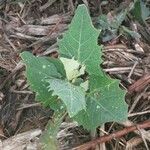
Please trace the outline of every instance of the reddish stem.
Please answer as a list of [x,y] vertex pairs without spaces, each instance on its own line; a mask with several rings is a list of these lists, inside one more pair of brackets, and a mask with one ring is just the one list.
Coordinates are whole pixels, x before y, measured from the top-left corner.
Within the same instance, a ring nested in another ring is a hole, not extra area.
[[128,133],[133,131],[136,130],[140,129],[149,128],[150,126],[150,120],[148,121],[146,121],[142,123],[128,127],[124,128],[123,130],[112,133],[111,134],[100,137],[91,141],[77,147],[73,148],[73,150],[86,150],[92,147],[94,147],[98,144],[110,141],[111,140],[114,138],[118,138],[123,136],[124,135],[128,134]]

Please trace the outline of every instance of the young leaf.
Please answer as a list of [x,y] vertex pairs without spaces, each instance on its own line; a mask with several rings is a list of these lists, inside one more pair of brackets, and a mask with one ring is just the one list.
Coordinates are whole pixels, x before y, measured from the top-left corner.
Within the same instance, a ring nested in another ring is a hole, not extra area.
[[97,23],[97,28],[98,28],[102,29],[101,38],[103,42],[106,42],[111,40],[112,39],[116,38],[118,34],[118,31],[120,27],[125,19],[127,14],[127,9],[123,10],[120,12],[110,17],[109,13],[108,15],[103,15],[105,14],[100,15],[99,19]]
[[89,15],[88,11],[85,5],[79,5],[75,13],[75,15],[71,23],[68,31],[64,34],[63,39],[59,40],[58,42],[60,55],[63,57],[73,58],[83,65],[87,66],[86,67],[86,71],[90,74],[99,74],[100,72],[100,68],[99,66],[101,62],[100,61],[100,49],[101,49],[97,44],[97,40],[100,32],[93,27],[92,22]]
[[136,0],[134,4],[134,7],[131,11],[132,14],[133,12],[133,15],[135,18],[137,20],[141,23],[147,19],[148,16],[149,18],[150,14],[150,9],[147,7],[146,7],[145,3],[141,0]]
[[62,62],[64,66],[66,73],[67,78],[69,81],[73,81],[72,80],[77,78],[79,76],[84,74],[85,72],[85,67],[80,65],[78,62],[79,61],[74,60],[73,58],[71,59],[60,57],[60,59]]
[[47,88],[48,84],[49,85],[46,80],[48,78],[54,77],[61,78],[65,78],[65,73],[63,65],[58,59],[40,57],[36,57],[31,54],[32,53],[27,52],[23,52],[21,55],[21,56],[24,61],[26,65],[26,74],[28,82],[31,88],[34,92],[37,92],[36,99],[41,101],[45,105],[47,106],[48,105],[53,109],[55,110],[56,109],[59,107],[60,101],[56,99],[56,96],[52,96],[52,92],[49,92]]
[[108,24],[109,22],[110,27],[118,30],[121,25],[125,19],[127,14],[127,9],[123,10],[119,13],[115,15],[117,16],[113,16],[115,17],[111,20],[108,19]]
[[136,38],[141,38],[141,35],[137,32],[131,30],[124,26],[122,26],[122,30],[124,30],[122,32],[129,34],[131,37]]
[[[91,130],[95,130],[97,126],[101,125],[103,123],[110,121],[119,121],[123,120],[127,118],[127,106],[124,101],[123,102],[125,93],[119,88],[119,84],[117,80],[112,80],[105,75],[99,68],[99,64],[101,63],[100,54],[100,49],[97,45],[98,32],[93,28],[88,12],[85,6],[82,5],[77,8],[77,10],[70,27],[69,31],[65,34],[63,39],[59,41],[60,54],[65,57],[74,58],[80,62],[80,63],[85,65],[86,70],[89,74],[90,81],[89,82],[90,89],[89,90],[90,93],[86,95],[86,110],[80,109],[74,118],[76,120],[86,128]],[[122,19],[125,15],[120,17],[121,23]],[[55,91],[54,89],[56,86],[55,84],[52,89]],[[79,108],[74,105],[74,109]],[[50,82],[50,86],[52,85]]]
[[146,7],[146,6],[145,2],[141,0],[140,2],[141,6],[142,15],[142,19],[145,21],[149,16],[150,18],[150,7]]
[[82,87],[76,86],[72,84],[67,81],[58,79],[50,79],[48,80],[49,84],[49,87],[48,85],[49,91],[54,91],[53,94],[54,95],[60,96],[58,97],[61,98],[61,99],[65,104],[67,108],[68,112],[70,116],[71,117],[75,116],[78,112],[84,109],[86,109],[85,94],[84,89],[80,88]]
[[122,100],[124,100],[125,92],[119,88],[119,83],[117,80],[113,80],[109,78],[106,76],[92,76],[90,82],[91,88],[91,92],[86,98],[87,106],[85,112],[84,110],[80,112],[75,116],[75,120],[78,121],[79,124],[84,126],[85,128],[93,131],[99,126],[104,123],[112,121],[122,121],[127,119],[127,104]]
[[[67,31],[63,39],[59,41],[60,55],[66,58],[61,58],[62,62],[58,60],[50,58],[38,58],[27,52],[22,54],[22,58],[23,58],[27,66],[27,76],[29,83],[34,91],[38,93],[38,99],[47,102],[47,100],[52,107],[56,106],[61,109],[62,104],[57,103],[61,101],[56,101],[59,97],[61,100],[65,104],[70,117],[72,117],[76,120],[86,128],[90,130],[95,130],[97,126],[109,121],[121,121],[127,118],[127,106],[123,100],[125,92],[122,91],[119,87],[119,82],[116,80],[112,80],[105,75],[101,70],[99,65],[102,61],[101,57],[100,48],[97,44],[97,40],[99,32],[95,30],[93,26],[89,15],[87,9],[84,5],[78,7],[75,15],[70,27],[70,31]],[[84,75],[84,66],[87,72],[85,78],[80,78],[80,75]],[[66,75],[69,80],[72,80],[72,84],[66,79]],[[70,59],[68,64],[67,57]],[[70,60],[74,60],[71,63]],[[65,67],[66,73],[64,70]],[[70,66],[71,68],[67,67]]]

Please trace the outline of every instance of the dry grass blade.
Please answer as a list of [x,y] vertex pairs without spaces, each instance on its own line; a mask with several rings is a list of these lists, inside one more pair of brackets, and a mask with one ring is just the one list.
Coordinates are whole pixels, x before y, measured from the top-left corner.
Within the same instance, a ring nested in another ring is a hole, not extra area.
[[128,88],[128,91],[131,93],[135,91],[135,92],[139,92],[147,86],[150,82],[150,74],[145,74],[143,77],[138,80]]
[[126,149],[124,150],[132,150],[133,149],[141,143],[143,142],[142,138],[138,137],[135,137],[133,138],[128,141],[127,141],[126,145]]
[[148,111],[138,112],[129,114],[128,117],[131,117],[139,115],[148,114],[150,113],[150,110],[146,110]]
[[143,141],[145,146],[146,150],[149,150],[147,142],[143,134],[144,134],[141,129],[140,129],[137,127]]
[[40,8],[39,8],[41,12],[43,11],[50,6],[55,2],[58,0],[48,0],[47,3],[43,4],[45,5],[40,6]]

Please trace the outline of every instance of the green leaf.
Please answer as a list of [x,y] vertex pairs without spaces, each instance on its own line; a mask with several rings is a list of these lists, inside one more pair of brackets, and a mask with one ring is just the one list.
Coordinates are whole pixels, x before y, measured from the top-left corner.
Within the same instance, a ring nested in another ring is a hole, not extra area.
[[59,128],[62,122],[64,117],[64,113],[63,112],[59,113],[61,112],[57,113],[55,113],[52,120],[49,121],[47,125],[45,130],[40,137],[41,149],[44,150],[50,150],[48,149],[55,150],[59,150],[58,146],[58,142],[56,138],[57,136],[57,134],[59,130]]
[[97,26],[98,28],[102,29],[101,38],[103,42],[106,42],[111,40],[112,39],[116,38],[118,34],[118,30],[120,27],[122,23],[125,19],[127,14],[127,9],[123,10],[117,14],[112,17],[114,18],[110,18],[109,15],[106,15],[102,14],[99,18]]
[[84,90],[87,91],[88,91],[89,87],[89,81],[87,79],[85,82],[81,82],[80,86],[83,87]]
[[100,59],[101,55],[100,50],[102,48],[97,45],[97,40],[100,33],[100,31],[96,30],[93,26],[87,9],[85,5],[79,5],[75,13],[75,15],[71,23],[68,31],[64,34],[63,39],[59,40],[58,42],[59,48],[59,52],[61,56],[62,57],[73,58],[83,65],[87,66],[86,67],[86,71],[90,74],[99,74],[101,70],[100,69]]
[[145,21],[150,15],[150,8],[146,7],[145,3],[141,0],[140,2],[141,6],[142,14],[142,19]]
[[131,37],[136,38],[141,38],[141,35],[140,34],[136,32],[131,30],[124,26],[122,26],[122,28],[123,32],[124,32],[130,35]]
[[26,73],[27,79],[31,89],[35,92],[37,92],[36,99],[40,101],[46,106],[50,106],[54,110],[58,108],[61,102],[57,98],[56,96],[52,96],[52,92],[49,92],[47,88],[48,84],[49,85],[45,79],[57,77],[58,78],[65,78],[65,73],[63,65],[57,58],[57,60],[52,58],[40,57],[36,57],[31,54],[32,53],[27,52],[23,52],[21,55],[21,56],[24,61],[26,65]]
[[67,81],[58,79],[50,79],[48,80],[49,84],[49,87],[48,85],[49,91],[54,90],[53,95],[57,95],[65,104],[67,108],[68,112],[70,116],[71,117],[72,117],[78,113],[80,111],[84,109],[86,109],[85,94],[84,89],[80,88],[82,87],[76,86],[72,84]]
[[99,16],[98,24],[98,28],[102,28],[100,29],[105,30],[109,29],[110,31],[111,27],[110,29],[110,24],[108,22],[107,15],[102,14],[102,15]]
[[85,66],[81,66],[79,62],[73,59],[74,58],[71,59],[60,57],[60,59],[62,62],[64,66],[66,73],[67,78],[69,81],[73,81],[71,80],[75,79],[81,75],[83,75],[85,72]]
[[141,23],[147,19],[148,16],[149,18],[150,14],[150,9],[147,7],[146,7],[145,3],[141,0],[136,0],[134,4],[134,7],[131,11],[131,12],[135,18],[137,20]]
[[86,99],[87,105],[86,110],[84,110],[80,112],[75,116],[75,120],[81,125],[82,125],[87,129],[94,131],[96,128],[104,123],[112,121],[122,121],[127,119],[127,105],[124,100],[125,95],[125,91],[121,90],[119,87],[119,81],[117,80],[113,80],[104,75],[105,76],[91,76],[90,79],[91,91],[89,95],[87,95]]
[[127,14],[127,10],[124,10],[122,11],[115,16],[113,17],[115,18],[110,21],[108,20],[110,27],[111,27],[118,30],[120,26],[125,19]]
[[[75,15],[69,29],[64,36],[64,38],[59,41],[59,50],[61,57],[61,61],[56,59],[42,57],[35,57],[31,54],[26,52],[21,54],[27,67],[27,78],[30,85],[33,91],[37,92],[38,99],[49,105],[53,108],[61,110],[67,109],[69,116],[74,118],[78,123],[82,125],[86,128],[93,131],[100,125],[106,122],[113,121],[121,121],[127,119],[127,106],[124,100],[125,91],[121,90],[119,87],[119,81],[111,79],[104,74],[100,68],[100,63],[102,62],[100,48],[97,44],[97,40],[99,35],[98,31],[94,29],[87,9],[84,5],[78,7]],[[51,139],[52,145],[56,140]],[[66,107],[61,103],[63,102]],[[67,81],[66,76],[68,79]],[[72,83],[68,82],[71,81]]]

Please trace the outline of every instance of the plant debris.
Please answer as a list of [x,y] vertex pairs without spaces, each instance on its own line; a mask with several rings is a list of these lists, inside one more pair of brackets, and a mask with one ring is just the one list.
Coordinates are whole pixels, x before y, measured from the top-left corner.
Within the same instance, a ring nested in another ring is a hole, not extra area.
[[[76,9],[79,4],[83,3],[87,6],[92,18],[94,26],[102,30],[98,43],[103,45],[102,53],[103,51],[103,62],[101,65],[104,71],[112,77],[121,81],[120,87],[127,90],[125,101],[129,104],[128,113],[128,121],[120,123],[111,122],[103,125],[103,128],[97,128],[96,138],[102,135],[107,135],[124,129],[125,127],[134,125],[150,120],[150,82],[149,78],[150,70],[150,19],[149,12],[150,4],[148,0],[137,0],[135,3],[129,0],[127,1],[117,0],[113,1],[109,0],[102,1],[96,0],[91,1],[89,0],[45,0],[41,1],[15,0],[11,1],[1,0],[0,3],[0,149],[5,150],[10,150],[14,149],[14,138],[20,144],[20,148],[18,145],[18,150],[29,149],[33,149],[38,150],[39,138],[49,120],[52,120],[53,116],[53,111],[48,108],[44,108],[41,104],[35,101],[35,93],[31,92],[25,78],[25,68],[21,62],[20,53],[27,50],[36,56],[58,57],[58,50],[57,39],[62,37],[65,31],[67,30]],[[145,129],[139,129],[127,134],[126,134],[118,139],[114,139],[102,145],[104,149],[110,149],[123,150],[132,148],[133,149],[148,149],[150,146],[150,132],[149,128]],[[83,128],[74,124],[70,124],[70,121],[66,118],[57,136],[59,143],[59,149],[64,150],[71,149],[87,142],[93,140],[88,131],[83,130]],[[102,23],[105,23],[103,27],[102,29]],[[141,10],[136,13],[139,8]],[[20,143],[20,139],[24,141]],[[30,134],[34,135],[31,138]],[[98,144],[97,149],[100,149]]]

